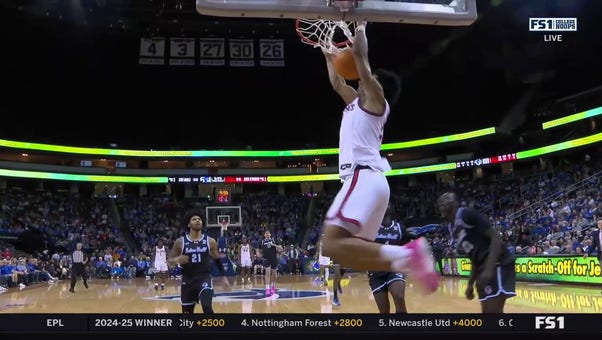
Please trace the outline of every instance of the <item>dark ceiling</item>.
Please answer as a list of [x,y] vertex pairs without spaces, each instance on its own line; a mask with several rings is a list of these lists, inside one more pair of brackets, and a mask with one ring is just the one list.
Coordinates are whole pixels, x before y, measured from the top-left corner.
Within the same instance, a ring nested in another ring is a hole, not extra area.
[[[270,149],[336,146],[342,101],[330,89],[321,52],[299,42],[292,19],[239,19],[208,17],[196,13],[193,1],[169,1],[109,1],[0,1],[0,23],[3,48],[0,54],[0,76],[4,85],[1,113],[0,138],[64,144],[105,147],[112,142],[123,148],[233,149],[250,146],[256,149]],[[385,142],[422,138],[499,125],[511,109],[521,102],[527,111],[534,110],[542,102],[599,86],[601,82],[602,8],[600,1],[552,1],[490,0],[478,2],[480,19],[470,27],[447,27],[374,23],[367,26],[372,66],[391,68],[403,76],[404,91],[400,103],[394,108],[385,133]],[[285,69],[250,69],[154,66],[138,64],[140,38],[152,33],[169,37],[182,35],[196,37],[207,35],[261,37],[273,36],[285,39]],[[578,32],[564,33],[561,43],[543,42],[543,33],[528,32],[528,17],[578,17]]]

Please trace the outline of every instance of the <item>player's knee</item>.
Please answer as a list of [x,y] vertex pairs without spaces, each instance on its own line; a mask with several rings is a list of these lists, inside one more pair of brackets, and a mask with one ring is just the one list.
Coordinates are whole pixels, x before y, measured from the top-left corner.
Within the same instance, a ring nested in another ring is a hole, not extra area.
[[324,256],[336,258],[339,255],[346,252],[349,244],[348,240],[354,236],[347,230],[341,227],[335,226],[325,226],[324,231],[324,235],[322,239],[322,255]]

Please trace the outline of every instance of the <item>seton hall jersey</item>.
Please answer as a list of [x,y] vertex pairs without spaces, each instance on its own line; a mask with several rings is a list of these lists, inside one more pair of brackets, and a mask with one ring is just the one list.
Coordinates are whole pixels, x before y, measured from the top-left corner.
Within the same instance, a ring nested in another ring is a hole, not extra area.
[[[491,241],[487,234],[489,228],[492,228],[484,216],[475,210],[461,207],[457,210],[454,223],[448,227],[452,239],[459,254],[464,254],[468,256],[475,267],[483,264],[489,253],[489,249]],[[502,265],[510,263],[515,260],[513,256],[502,243],[500,254],[497,260],[498,264]]]
[[368,112],[361,108],[358,97],[348,104],[344,110],[340,128],[339,145],[339,174],[341,178],[349,175],[353,173],[356,166],[361,165],[369,166],[375,170],[386,171],[390,170],[391,168],[386,158],[381,157],[380,152],[385,124],[391,109],[387,102],[383,116],[378,116],[373,113]]
[[276,243],[273,238],[265,239],[264,237],[261,242],[261,247],[263,258],[268,259],[275,259],[277,258],[276,247]]
[[402,245],[412,240],[404,234],[403,229],[399,223],[393,220],[389,226],[385,226],[381,225],[376,235],[375,242],[382,244],[398,245]]
[[188,255],[189,262],[181,266],[182,270],[182,281],[192,281],[201,279],[210,273],[213,259],[210,255],[210,250],[209,237],[205,234],[197,241],[191,241],[187,233],[183,238],[183,242],[182,255]]

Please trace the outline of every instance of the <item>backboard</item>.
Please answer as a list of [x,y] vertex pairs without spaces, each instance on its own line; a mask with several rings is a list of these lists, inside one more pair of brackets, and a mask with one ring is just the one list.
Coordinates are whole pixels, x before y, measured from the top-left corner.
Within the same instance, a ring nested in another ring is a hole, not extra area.
[[207,224],[206,222],[207,227],[222,227],[221,223],[227,221],[227,227],[242,227],[241,206],[207,206],[206,208]]
[[468,26],[476,20],[477,16],[476,0],[336,0],[196,0],[196,7],[199,14],[222,17],[261,18],[283,18],[296,19],[301,18],[340,21],[363,21],[452,26]]

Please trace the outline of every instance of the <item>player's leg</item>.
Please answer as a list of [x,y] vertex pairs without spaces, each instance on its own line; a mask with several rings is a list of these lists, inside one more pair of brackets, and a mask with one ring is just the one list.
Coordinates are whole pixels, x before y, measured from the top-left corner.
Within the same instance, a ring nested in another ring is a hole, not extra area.
[[387,180],[381,172],[369,170],[356,170],[352,176],[344,181],[343,186],[335,198],[327,213],[324,224],[323,249],[324,256],[330,256],[343,266],[353,268],[360,271],[365,270],[391,272],[401,272],[407,270],[407,266],[411,265],[421,272],[427,270],[435,272],[434,267],[428,266],[430,248],[421,239],[411,242],[406,246],[383,245],[373,242],[381,222],[389,203],[389,186]]
[[266,296],[270,296],[272,295],[271,291],[272,271],[270,263],[266,262],[263,267],[264,271],[265,285],[265,294]]
[[481,304],[482,313],[503,313],[506,299],[516,295],[515,290],[516,278],[514,266],[514,261],[512,263],[496,267],[493,277],[487,282],[480,282],[477,278],[476,288]]
[[395,313],[407,313],[405,298],[405,292],[406,284],[404,274],[400,273],[389,273],[388,280],[388,289],[389,293],[392,297],[393,301],[395,305]]
[[198,299],[201,306],[204,314],[214,314],[212,306],[213,297],[214,295],[214,291],[211,277],[205,277],[202,282],[202,287],[199,294]]
[[334,273],[332,289],[333,291],[333,304],[340,307],[340,303],[338,295],[342,290],[341,289],[341,274],[340,265],[335,263],[333,266]]
[[198,297],[200,293],[200,288],[202,287],[196,285],[194,286],[186,285],[188,286],[181,285],[180,291],[180,295],[182,314],[193,314],[194,312],[195,306],[198,302]]
[[387,272],[368,272],[369,284],[371,288],[374,299],[380,314],[386,314],[390,313],[390,305],[388,292],[387,281]]
[[279,264],[278,266],[277,258],[274,262],[273,260],[271,264],[271,270],[270,268],[271,274],[271,285],[270,287],[271,293],[273,296],[276,292],[276,281],[277,283]]
[[318,261],[319,266],[318,273],[319,282],[322,284],[324,283],[324,267],[322,264],[322,256],[319,256]]
[[242,284],[249,283],[251,283],[250,276],[250,268],[246,262],[242,263],[241,264],[241,272]]

